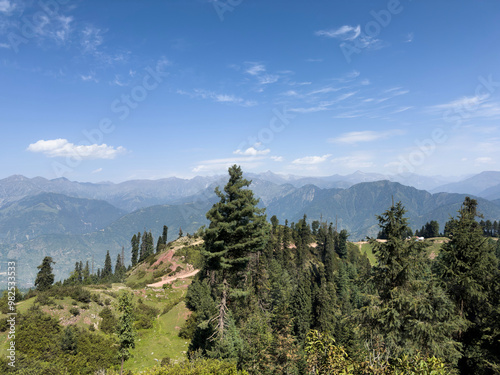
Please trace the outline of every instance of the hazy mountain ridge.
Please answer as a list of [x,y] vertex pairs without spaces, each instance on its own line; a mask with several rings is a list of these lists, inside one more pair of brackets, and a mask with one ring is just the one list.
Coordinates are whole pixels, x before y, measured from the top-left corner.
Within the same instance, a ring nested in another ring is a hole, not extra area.
[[[163,225],[169,226],[169,240],[176,239],[180,227],[186,232],[192,233],[207,222],[205,215],[207,211],[218,199],[214,193],[215,186],[223,187],[227,180],[227,176],[217,176],[197,179],[192,188],[186,186],[188,180],[176,181],[134,181],[117,185],[128,187],[121,195],[107,190],[108,198],[115,200],[123,199],[122,206],[130,207],[157,200],[178,196],[171,204],[152,205],[126,213],[104,201],[71,197],[59,194],[38,192],[44,185],[72,187],[73,191],[88,192],[88,185],[94,190],[107,189],[114,184],[81,184],[62,179],[57,180],[31,179],[13,176],[7,185],[4,180],[0,180],[0,194],[6,194],[13,189],[12,183],[19,184],[22,188],[15,197],[25,194],[30,194],[13,202],[5,203],[0,209],[0,233],[15,242],[0,244],[1,259],[16,258],[26,264],[22,268],[20,279],[24,282],[32,282],[36,273],[36,269],[45,255],[52,255],[58,263],[56,274],[58,278],[67,277],[77,260],[91,260],[93,255],[97,267],[102,267],[106,250],[110,251],[114,262],[123,245],[128,258],[130,254],[130,239],[135,233],[151,230],[156,239]],[[282,224],[287,219],[289,223],[298,221],[306,214],[309,221],[321,219],[328,222],[337,223],[339,229],[348,229],[352,241],[375,235],[378,230],[376,217],[391,205],[392,199],[396,202],[400,200],[407,209],[411,227],[416,230],[430,220],[438,220],[441,230],[449,217],[455,215],[466,195],[453,193],[440,193],[434,194],[395,182],[387,181],[364,182],[352,185],[348,188],[323,188],[310,184],[294,187],[294,176],[287,176],[283,185],[268,180],[280,181],[281,176],[270,173],[246,176],[253,181],[250,187],[260,200],[259,206],[266,207],[267,219],[276,214]],[[485,215],[485,219],[500,220],[500,203],[477,198],[479,203],[479,211]],[[170,190],[159,196],[154,193],[166,185]],[[89,233],[84,233],[86,223],[92,223]],[[358,178],[374,178],[374,175],[363,176],[357,172]],[[296,179],[296,184],[302,184],[305,180]],[[141,192],[141,186],[145,186],[146,192]],[[59,214],[62,210],[67,216]],[[101,196],[107,196],[101,191]]]
[[25,197],[17,201],[9,203],[0,209],[0,242],[20,242],[46,234],[83,234],[99,230],[115,221],[126,213],[105,201],[71,197],[61,194],[43,192],[36,195]]

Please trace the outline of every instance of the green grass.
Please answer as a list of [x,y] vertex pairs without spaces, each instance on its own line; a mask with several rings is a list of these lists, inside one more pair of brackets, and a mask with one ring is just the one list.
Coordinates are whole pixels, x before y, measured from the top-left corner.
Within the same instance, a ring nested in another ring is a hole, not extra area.
[[361,245],[361,253],[365,252],[372,266],[376,264],[376,258],[374,254],[373,255],[372,246],[368,243]]
[[166,357],[179,361],[186,359],[185,354],[188,348],[189,341],[177,336],[180,328],[184,324],[187,311],[184,302],[180,302],[166,314],[159,317],[155,321],[152,329],[139,331],[136,340],[136,347],[132,351],[133,357],[126,361],[124,368],[131,370],[143,370],[153,366],[157,363],[156,359],[159,361]]

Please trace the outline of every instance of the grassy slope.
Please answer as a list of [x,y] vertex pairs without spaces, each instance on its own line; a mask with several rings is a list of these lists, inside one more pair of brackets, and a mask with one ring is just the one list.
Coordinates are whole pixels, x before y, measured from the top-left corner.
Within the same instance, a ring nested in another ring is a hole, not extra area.
[[[189,344],[188,341],[179,337],[178,333],[190,313],[182,301],[174,306],[168,313],[162,314],[164,308],[169,302],[185,296],[188,286],[193,279],[189,278],[175,281],[172,288],[166,290],[160,289],[145,288],[133,289],[126,285],[151,282],[153,272],[162,269],[168,268],[170,262],[160,265],[153,270],[153,266],[148,263],[140,265],[131,271],[128,276],[125,284],[112,284],[111,289],[100,286],[85,286],[92,293],[97,293],[103,302],[108,298],[109,306],[118,318],[117,301],[111,294],[118,294],[122,289],[134,293],[134,305],[141,298],[143,303],[156,308],[160,311],[151,329],[137,331],[136,347],[132,352],[132,358],[125,362],[125,368],[132,370],[139,370],[154,366],[156,363],[155,358],[159,360],[166,357],[176,360],[183,360]],[[87,328],[94,322],[98,327],[102,319],[97,315],[106,305],[101,306],[92,300],[88,305],[89,309],[82,309],[83,303],[79,302],[75,305],[74,300],[68,296],[61,299],[54,299],[55,305],[41,307],[44,311],[60,320],[63,325],[75,323],[78,327]],[[36,297],[18,303],[17,309],[18,313],[25,313],[34,304]],[[183,239],[168,247],[165,251],[169,251],[173,248],[180,249],[184,246],[190,246],[193,242]],[[7,332],[0,332],[0,349],[7,345]],[[172,262],[183,267],[187,266],[182,257],[173,257]],[[80,310],[80,314],[75,317],[68,310],[76,305]],[[137,277],[139,270],[144,271],[145,275],[142,279]],[[166,253],[159,253],[154,259],[158,259]],[[0,319],[8,316],[0,314]],[[96,332],[100,332],[97,328]]]

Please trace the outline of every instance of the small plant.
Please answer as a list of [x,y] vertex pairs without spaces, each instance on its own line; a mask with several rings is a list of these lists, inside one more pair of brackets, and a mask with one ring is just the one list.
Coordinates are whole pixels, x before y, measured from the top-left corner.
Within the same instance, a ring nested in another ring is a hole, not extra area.
[[69,312],[74,316],[76,316],[80,314],[80,310],[76,307],[73,307],[69,309]]

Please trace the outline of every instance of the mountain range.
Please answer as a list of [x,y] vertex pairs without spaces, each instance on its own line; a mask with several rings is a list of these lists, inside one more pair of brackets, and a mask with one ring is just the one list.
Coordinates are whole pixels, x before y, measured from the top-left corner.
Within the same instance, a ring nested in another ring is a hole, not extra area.
[[[115,260],[123,246],[129,260],[131,236],[138,232],[151,231],[157,239],[164,224],[169,227],[169,241],[177,238],[180,227],[186,233],[192,233],[207,223],[206,212],[218,199],[214,193],[214,188],[225,184],[228,176],[196,177],[190,180],[175,178],[127,181],[119,184],[109,183],[79,183],[62,178],[50,180],[39,177],[30,179],[19,175],[0,180],[0,260],[18,259],[18,283],[31,286],[42,258],[47,255],[54,257],[56,280],[67,277],[77,261],[94,261],[95,269],[102,266],[107,249]],[[250,187],[260,199],[259,206],[265,207],[268,220],[273,214],[282,222],[297,222],[306,214],[308,221],[321,220],[334,224],[350,233],[350,240],[357,240],[376,235],[378,229],[376,217],[388,208],[392,201],[403,201],[411,227],[416,230],[432,219],[438,221],[442,230],[446,221],[456,213],[467,194],[475,195],[485,219],[500,220],[500,172],[485,172],[453,182],[441,177],[423,177],[415,175],[397,176],[403,183],[395,182],[396,177],[358,172],[347,176],[305,177],[267,173],[245,175],[253,181]],[[430,192],[419,188],[422,184],[433,187]]]

